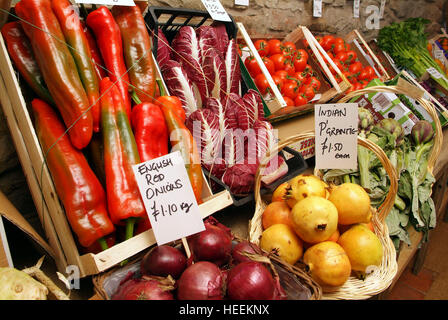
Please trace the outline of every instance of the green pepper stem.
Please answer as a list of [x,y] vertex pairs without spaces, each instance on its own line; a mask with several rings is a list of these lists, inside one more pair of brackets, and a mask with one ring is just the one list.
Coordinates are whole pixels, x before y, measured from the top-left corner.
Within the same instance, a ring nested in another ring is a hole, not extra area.
[[131,97],[133,101],[137,104],[141,104],[141,101],[136,93],[135,89],[134,91],[133,89],[131,92]]
[[107,250],[109,247],[104,237],[100,238],[97,240],[101,247],[102,251]]
[[160,96],[165,96],[167,95],[165,89],[163,85],[163,83],[161,79],[157,79],[156,81],[159,88],[160,94]]
[[134,227],[136,220],[136,218],[132,217],[126,220],[125,238],[125,240],[127,240],[133,237],[134,231]]

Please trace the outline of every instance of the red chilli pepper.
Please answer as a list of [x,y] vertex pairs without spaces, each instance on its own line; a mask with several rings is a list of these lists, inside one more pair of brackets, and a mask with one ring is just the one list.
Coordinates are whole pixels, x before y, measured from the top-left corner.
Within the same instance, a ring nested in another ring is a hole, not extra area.
[[137,218],[142,218],[147,216],[144,206],[132,168],[131,166],[140,162],[137,147],[135,141],[119,90],[111,81],[107,76],[100,81],[101,107],[101,120],[104,143],[104,164],[106,179],[106,186],[108,206],[111,218],[114,224],[119,225],[126,223],[126,239],[133,237],[134,224]]
[[93,130],[99,133],[100,121],[99,88],[99,81],[95,69],[88,40],[85,34],[84,29],[77,12],[74,10],[74,6],[67,0],[51,0],[52,8],[58,20],[67,43],[74,59],[83,85],[89,100],[93,121]]
[[141,10],[138,6],[114,6],[111,10],[114,17],[120,29],[123,42],[124,54],[126,66],[129,70],[129,76],[131,85],[133,86],[137,96],[143,102],[154,102],[156,91],[156,69],[153,58],[152,53],[151,39],[148,32]]
[[102,59],[101,54],[99,50],[97,45],[96,40],[93,35],[89,28],[83,22],[83,30],[86,36],[87,40],[88,41],[91,54],[92,60],[94,64],[95,71],[99,80],[107,76],[106,73],[104,63]]
[[38,66],[32,51],[31,45],[22,28],[18,21],[14,21],[6,24],[2,27],[1,31],[7,46],[8,52],[16,67],[24,79],[37,95],[48,103],[54,105],[54,101],[49,92],[43,79],[43,76]]
[[137,105],[134,106],[131,113],[131,122],[141,162],[143,162],[168,154],[168,129],[166,125],[164,115],[161,109],[158,105],[148,102],[141,102],[133,91],[132,96]]
[[32,106],[35,118],[36,131],[43,150],[47,155],[46,160],[54,182],[56,191],[64,206],[69,224],[78,238],[80,244],[84,247],[89,247],[98,240],[104,250],[106,246],[104,237],[110,234],[115,230],[114,226],[107,213],[105,191],[90,167],[82,152],[73,147],[68,136],[64,134],[66,129],[57,114],[47,103],[39,99],[33,99]]
[[72,143],[76,148],[81,149],[87,146],[91,139],[93,132],[93,122],[92,115],[89,109],[89,101],[79,76],[75,62],[64,40],[64,36],[58,21],[52,10],[50,0],[21,0],[15,7],[16,14],[22,19],[21,24],[30,42],[39,67],[43,75],[46,84],[55,102],[57,108],[60,112],[66,126],[69,130],[69,136]]
[[130,118],[131,106],[130,96],[128,90],[130,80],[127,71],[124,59],[121,32],[110,11],[107,7],[102,6],[88,14],[86,21],[87,25],[94,34],[106,68],[107,75],[113,83],[115,83],[118,88],[125,106],[128,118]]

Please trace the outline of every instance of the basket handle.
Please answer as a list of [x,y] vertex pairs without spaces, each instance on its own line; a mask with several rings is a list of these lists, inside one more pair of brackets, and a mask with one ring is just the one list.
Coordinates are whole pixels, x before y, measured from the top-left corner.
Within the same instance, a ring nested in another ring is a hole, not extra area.
[[[387,156],[381,148],[371,141],[361,137],[358,137],[358,144],[370,150],[376,154],[385,169],[390,181],[390,187],[388,192],[384,201],[378,209],[378,216],[380,221],[383,222],[389,213],[394,204],[396,195],[398,190],[398,180],[396,172],[389,160]],[[315,137],[314,132],[307,132],[299,134],[290,137],[281,142],[277,147],[277,149],[271,150],[260,163],[255,178],[254,194],[256,207],[261,207],[262,201],[260,191],[261,185],[262,171],[266,166],[270,158],[270,154],[275,154],[279,152],[284,148],[290,144]]]
[[441,124],[434,105],[426,99],[422,97],[421,90],[418,88],[408,84],[408,82],[402,85],[400,81],[406,81],[399,79],[397,86],[374,86],[351,92],[339,100],[337,103],[344,103],[355,97],[369,93],[380,92],[386,92],[406,95],[419,102],[422,107],[429,113],[435,124],[434,145],[428,160],[428,169],[431,174],[433,174],[433,170],[440,154],[443,142],[443,136]]

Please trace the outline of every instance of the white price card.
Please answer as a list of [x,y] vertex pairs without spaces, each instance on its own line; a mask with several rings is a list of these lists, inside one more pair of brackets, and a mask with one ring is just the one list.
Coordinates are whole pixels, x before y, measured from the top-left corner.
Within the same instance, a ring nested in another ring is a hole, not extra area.
[[135,6],[135,4],[133,0],[75,0],[76,3],[88,4],[105,5],[111,5],[130,6]]
[[316,168],[321,169],[357,169],[357,164],[358,106],[356,103],[340,103],[336,104],[321,104],[315,105],[315,150]]
[[438,70],[433,67],[431,67],[426,70],[433,78],[438,79],[442,78],[446,79],[447,78],[438,71]]
[[353,6],[353,10],[354,18],[359,18],[360,16],[360,0],[354,0]]
[[313,5],[313,17],[322,17],[322,0],[314,0]]
[[234,3],[235,5],[248,6],[249,6],[249,0],[235,0]]
[[158,245],[165,244],[205,230],[205,228],[202,218],[185,166],[183,159],[179,151],[167,155],[132,166],[144,204]]
[[201,0],[206,9],[209,13],[213,20],[227,22],[231,22],[232,20],[219,0]]

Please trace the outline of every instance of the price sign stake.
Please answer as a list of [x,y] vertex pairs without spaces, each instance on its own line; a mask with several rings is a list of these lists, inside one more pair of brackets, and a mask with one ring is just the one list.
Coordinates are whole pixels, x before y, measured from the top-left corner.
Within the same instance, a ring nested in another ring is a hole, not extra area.
[[202,218],[185,166],[183,159],[179,151],[132,166],[145,207],[158,245],[165,244],[205,230],[205,228]]
[[316,168],[321,169],[356,169],[357,167],[358,107],[357,103],[325,104],[315,105],[315,146]]

